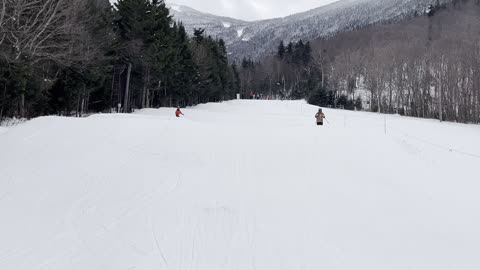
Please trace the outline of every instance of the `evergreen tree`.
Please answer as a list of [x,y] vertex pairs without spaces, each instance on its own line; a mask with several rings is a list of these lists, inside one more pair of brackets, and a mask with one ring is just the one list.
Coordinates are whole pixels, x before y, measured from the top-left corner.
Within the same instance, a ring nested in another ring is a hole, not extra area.
[[286,52],[286,47],[285,49],[284,41],[282,40],[279,45],[278,48],[277,56],[281,58],[282,60]]
[[292,42],[289,42],[287,46],[286,53],[290,55],[293,53],[293,48],[294,46]]
[[232,76],[232,80],[231,84],[232,90],[234,94],[240,93],[241,84],[240,75],[236,64],[235,63],[231,65]]
[[191,105],[191,98],[193,95],[193,83],[195,82],[196,72],[197,71],[190,48],[189,40],[183,24],[179,23],[178,27],[175,27],[175,49],[176,47],[173,69],[172,85],[174,97],[177,101],[177,106],[188,104]]
[[[185,28],[181,22],[173,22],[171,15],[163,0],[118,0],[113,10],[108,0],[82,0],[59,1],[59,6],[71,13],[67,26],[64,17],[55,17],[55,26],[68,28],[75,22],[75,31],[61,31],[59,35],[53,26],[40,31],[48,44],[39,55],[27,46],[17,48],[11,44],[9,39],[0,40],[0,49],[3,56],[0,60],[0,119],[5,116],[24,116],[31,117],[44,114],[80,115],[93,111],[108,111],[120,104],[124,113],[134,109],[146,107],[195,105],[201,102],[218,101],[234,97],[234,94],[240,91],[240,76],[237,67],[228,63],[227,46],[223,40],[216,40],[211,37],[204,37],[204,29],[195,29],[194,38],[188,37]],[[22,17],[21,23],[2,25],[12,31],[22,32],[25,36],[31,35],[28,29],[37,29],[39,25],[28,25],[28,23],[48,15],[43,11],[54,12],[51,7],[43,7],[42,2],[21,3],[13,9],[14,1],[7,1],[5,5],[9,17]],[[67,54],[62,51],[48,49],[50,45],[69,49]],[[28,7],[32,12],[13,14],[9,13]],[[247,60],[247,66],[253,65],[253,61]],[[16,53],[24,57],[14,57]]]
[[304,52],[305,46],[302,40],[299,40],[294,46],[293,57],[292,62],[296,63],[297,64],[303,63]]
[[307,65],[309,64],[312,58],[312,50],[310,42],[307,42],[304,47],[304,49],[302,55],[302,59],[304,64]]
[[203,42],[204,36],[203,37],[205,29],[194,29],[194,37],[193,39],[199,44]]
[[246,57],[244,57],[242,61],[242,64],[241,65],[243,69],[247,69],[251,66],[250,65],[249,59],[248,61]]

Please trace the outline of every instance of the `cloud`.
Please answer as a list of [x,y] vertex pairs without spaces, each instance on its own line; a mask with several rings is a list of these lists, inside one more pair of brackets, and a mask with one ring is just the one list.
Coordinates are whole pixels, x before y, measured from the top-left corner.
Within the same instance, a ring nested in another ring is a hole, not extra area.
[[318,7],[337,1],[338,0],[167,0],[167,2],[188,6],[203,12],[206,12],[217,15],[231,17],[246,20],[256,20],[273,18],[286,16]]

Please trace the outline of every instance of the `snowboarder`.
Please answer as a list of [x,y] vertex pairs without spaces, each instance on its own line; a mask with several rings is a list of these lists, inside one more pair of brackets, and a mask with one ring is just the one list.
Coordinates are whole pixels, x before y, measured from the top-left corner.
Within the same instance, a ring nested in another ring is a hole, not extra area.
[[176,117],[180,117],[181,115],[185,115],[181,112],[180,108],[177,108],[176,112],[175,113]]
[[321,108],[320,108],[316,115],[315,116],[315,117],[317,121],[317,126],[323,126],[323,120],[326,119],[325,114],[323,113]]

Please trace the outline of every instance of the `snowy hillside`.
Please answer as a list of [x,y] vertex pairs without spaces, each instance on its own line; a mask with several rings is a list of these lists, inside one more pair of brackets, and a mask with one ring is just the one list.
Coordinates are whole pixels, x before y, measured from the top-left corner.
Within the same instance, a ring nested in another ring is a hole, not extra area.
[[[193,33],[193,28],[206,28],[208,34],[225,39],[233,58],[251,57],[255,59],[274,52],[281,40],[288,42],[300,39],[309,40],[332,35],[339,32],[351,30],[360,27],[376,23],[400,19],[424,13],[428,6],[437,1],[429,0],[343,0],[309,11],[282,18],[251,22],[244,22],[202,13],[186,7],[170,9],[176,19],[183,21],[189,31]],[[223,21],[231,22],[230,27],[223,27]],[[441,4],[450,0],[441,0]]]
[[145,110],[133,115],[95,115],[85,119],[43,117],[9,129],[0,136],[0,270],[129,269],[346,269],[390,270],[419,269],[480,269],[477,246],[480,240],[480,204],[478,176],[480,127],[388,116],[386,136],[383,115],[327,110],[326,114],[331,124],[320,128],[314,125],[315,107],[299,102],[234,101],[220,104],[208,104],[184,110],[185,118],[174,119],[172,109]]
[[238,34],[239,29],[243,29],[247,23],[243,21],[226,17],[217,16],[195,10],[189,7],[175,4],[168,4],[170,11],[174,16],[174,20],[182,21],[190,35],[193,34],[193,29],[200,29],[198,28],[206,29],[208,35],[225,39],[229,45],[239,37]]

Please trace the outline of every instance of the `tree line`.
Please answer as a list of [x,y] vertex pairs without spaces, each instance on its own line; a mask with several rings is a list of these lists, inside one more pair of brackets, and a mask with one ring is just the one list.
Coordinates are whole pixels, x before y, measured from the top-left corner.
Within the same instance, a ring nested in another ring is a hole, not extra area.
[[328,67],[329,87],[351,98],[361,94],[369,110],[374,112],[393,113],[410,116],[468,123],[480,123],[480,44],[478,40],[480,36],[480,3],[476,0],[453,1],[447,5],[433,5],[428,8],[425,15],[403,23],[387,25],[377,25],[358,31],[339,35],[330,40],[320,40],[314,46],[329,53],[321,62]]
[[240,86],[242,93],[246,94],[250,91],[262,94],[265,97],[275,99],[306,99],[311,103],[316,105],[334,107],[341,107],[349,109],[362,109],[362,103],[359,98],[349,99],[347,95],[340,91],[335,91],[329,80],[328,68],[324,58],[326,57],[326,50],[317,47],[313,47],[310,41],[297,40],[299,41],[286,43],[281,40],[278,46],[276,55],[269,56],[257,62],[244,58],[242,62],[240,73]]
[[480,123],[480,24],[480,0],[455,0],[448,4],[435,3],[425,8],[425,13],[404,21],[373,25],[363,28],[310,42],[311,52],[306,54],[302,50],[303,40],[285,45],[283,41],[279,46],[277,55],[266,58],[247,69],[242,68],[241,72],[242,89],[252,88],[264,93],[271,93],[286,98],[304,98],[314,105],[363,109],[375,112],[396,113],[409,116],[469,123]]
[[310,62],[311,50],[310,43],[305,44],[301,39],[298,43],[291,42],[286,45],[283,41],[279,44],[278,51],[278,55],[267,57],[261,61],[255,61],[245,58],[242,61],[240,74],[241,88],[242,93],[247,93],[251,91],[257,92],[277,98],[292,98],[297,95],[292,91],[302,91],[305,85],[301,84],[301,80],[295,82],[297,83],[288,84],[288,82],[293,82],[294,74],[299,71],[302,75],[305,68]]
[[133,109],[164,106],[184,106],[233,98],[239,90],[240,80],[237,67],[229,64],[224,42],[205,35],[202,29],[196,29],[194,37],[188,37],[182,23],[174,21],[163,0],[119,0],[113,8],[108,0],[43,0],[39,1],[21,0],[12,1],[0,0],[0,119],[7,117],[32,117],[51,114],[80,116],[89,112],[109,112],[114,111],[129,112]]
[[350,109],[362,109],[362,103],[358,98],[354,99],[349,99],[347,95],[339,91],[334,91],[329,81],[327,66],[324,62],[324,57],[326,57],[326,51],[312,46],[311,42],[298,41],[285,43],[283,40],[279,43],[276,55],[269,56],[257,62],[244,58],[242,62],[240,73],[240,86],[242,93],[246,94],[250,91],[260,93],[265,97],[275,99],[307,99],[313,104],[324,106],[336,107],[340,106]]

